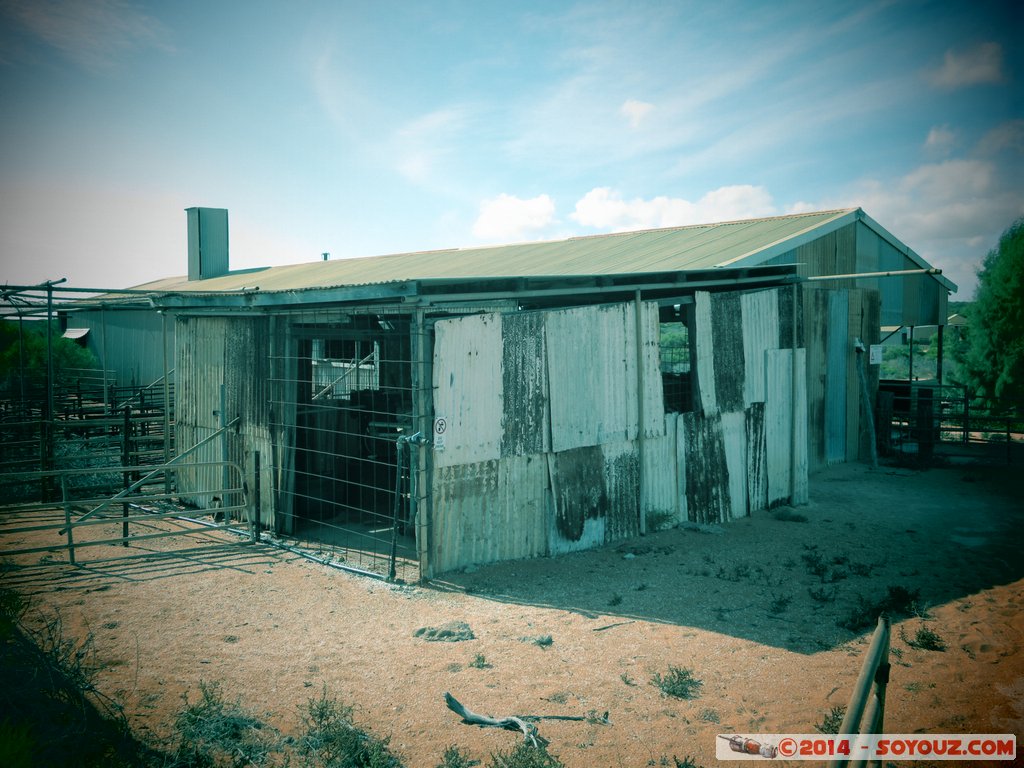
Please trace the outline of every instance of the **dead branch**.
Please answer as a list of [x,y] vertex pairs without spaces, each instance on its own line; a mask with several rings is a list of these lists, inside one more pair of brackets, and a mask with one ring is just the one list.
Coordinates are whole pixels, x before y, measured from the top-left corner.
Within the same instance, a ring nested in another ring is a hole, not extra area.
[[538,748],[548,747],[549,741],[540,736],[536,726],[519,717],[511,716],[503,718],[494,718],[472,712],[450,694],[445,692],[445,701],[448,708],[460,716],[464,723],[484,727],[493,727],[522,732],[525,741]]
[[591,631],[597,632],[604,631],[615,627],[627,625],[635,622],[635,620],[626,621],[618,622],[606,625],[594,629]]

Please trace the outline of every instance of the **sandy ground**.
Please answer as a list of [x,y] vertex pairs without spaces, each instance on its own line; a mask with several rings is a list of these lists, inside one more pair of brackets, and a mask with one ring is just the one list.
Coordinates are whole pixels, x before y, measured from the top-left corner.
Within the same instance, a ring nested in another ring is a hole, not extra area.
[[[837,625],[862,597],[880,599],[890,585],[921,591],[916,615],[893,624],[894,658],[886,712],[887,732],[1024,733],[1024,513],[1013,471],[964,468],[917,471],[844,465],[812,477],[810,505],[789,511],[807,517],[806,522],[781,520],[766,512],[716,528],[666,530],[594,552],[485,567],[449,576],[429,586],[393,585],[333,569],[269,547],[241,545],[181,557],[126,560],[81,567],[54,566],[17,569],[3,576],[7,585],[33,595],[38,610],[59,610],[66,628],[80,637],[93,635],[98,688],[122,701],[134,729],[147,739],[167,739],[186,692],[194,702],[200,681],[219,681],[224,692],[287,733],[297,732],[300,705],[326,688],[356,708],[358,724],[385,737],[412,768],[434,768],[447,745],[457,744],[479,761],[514,744],[514,733],[467,726],[443,706],[448,691],[473,710],[492,715],[604,715],[610,722],[542,721],[539,730],[566,766],[645,766],[674,755],[715,766],[715,736],[720,733],[812,732],[833,706],[846,704],[871,631],[856,634]],[[680,700],[664,696],[650,679],[674,666],[688,668],[704,683],[698,699]],[[459,643],[427,642],[416,631],[453,621],[468,622],[476,638]],[[943,652],[918,650],[907,644],[923,626],[938,634],[949,647]],[[24,545],[28,535],[0,537],[3,549]],[[810,572],[817,554],[829,567],[823,576]],[[531,642],[550,634],[550,646]]]

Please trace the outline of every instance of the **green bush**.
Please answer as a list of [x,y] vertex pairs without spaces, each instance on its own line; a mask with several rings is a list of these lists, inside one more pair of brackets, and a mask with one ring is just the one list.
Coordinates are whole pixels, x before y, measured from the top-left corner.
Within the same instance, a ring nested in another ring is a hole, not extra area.
[[301,715],[304,731],[297,741],[298,749],[307,766],[321,768],[401,768],[402,763],[388,748],[389,738],[379,739],[356,727],[353,722],[353,708],[342,704],[338,699],[329,696],[325,686],[319,698],[308,700]]

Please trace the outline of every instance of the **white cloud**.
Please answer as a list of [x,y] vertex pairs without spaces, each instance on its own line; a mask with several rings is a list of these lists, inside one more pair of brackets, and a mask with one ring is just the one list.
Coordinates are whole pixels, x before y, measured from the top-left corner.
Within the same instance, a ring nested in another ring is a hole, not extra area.
[[969,299],[976,283],[975,272],[989,247],[997,242],[1000,233],[1024,212],[1024,197],[1011,173],[1007,175],[999,164],[983,159],[952,159],[943,162],[924,164],[895,179],[865,179],[837,205],[858,205],[933,265],[943,269],[947,276],[960,287],[960,296]]
[[75,0],[12,0],[4,3],[4,11],[29,29],[32,33],[82,67],[91,71],[105,71],[116,65],[121,55],[144,48],[152,47],[168,52],[175,50],[169,42],[166,28],[156,19],[147,15],[123,0],[92,0],[86,3]]
[[956,137],[952,130],[947,126],[936,126],[931,128],[925,140],[925,149],[930,152],[939,155],[948,155],[953,147]]
[[604,230],[618,231],[675,226],[769,216],[777,213],[770,194],[762,187],[749,185],[724,186],[706,193],[696,203],[680,198],[660,196],[649,199],[637,198],[625,200],[609,187],[594,188],[576,203],[575,211],[569,216],[582,225]]
[[648,114],[654,109],[654,105],[650,103],[632,99],[627,99],[620,108],[620,112],[627,120],[631,128],[638,128]]
[[981,84],[1001,82],[1004,78],[1002,69],[1003,53],[1001,45],[994,42],[986,42],[963,52],[946,51],[943,66],[931,73],[931,81],[938,87],[949,89]]
[[476,237],[486,240],[508,240],[521,239],[542,230],[554,222],[555,204],[549,195],[543,194],[533,198],[525,199],[502,193],[495,198],[484,200],[480,205],[480,213],[473,227],[473,232]]

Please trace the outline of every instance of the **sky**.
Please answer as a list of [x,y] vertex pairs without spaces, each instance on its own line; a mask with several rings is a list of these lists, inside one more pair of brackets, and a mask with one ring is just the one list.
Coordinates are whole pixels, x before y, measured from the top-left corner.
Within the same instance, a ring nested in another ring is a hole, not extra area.
[[1024,4],[1015,0],[920,0],[647,2],[300,0],[288,3],[95,0],[0,0],[0,284],[31,284],[66,277],[72,286],[118,288],[187,272],[186,207],[228,208],[232,269],[401,252],[536,240],[858,206],[961,287],[954,299],[970,300],[981,260],[1024,209]]

